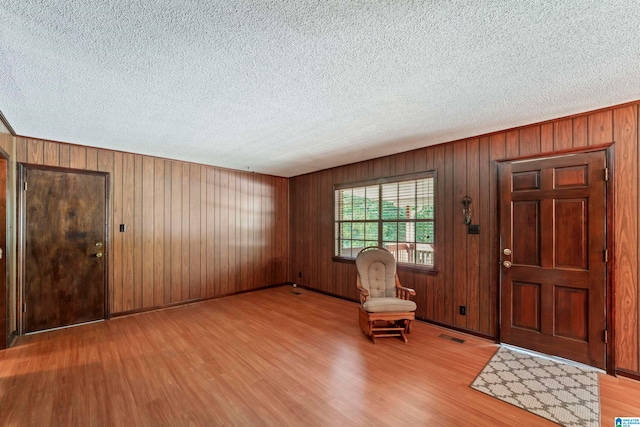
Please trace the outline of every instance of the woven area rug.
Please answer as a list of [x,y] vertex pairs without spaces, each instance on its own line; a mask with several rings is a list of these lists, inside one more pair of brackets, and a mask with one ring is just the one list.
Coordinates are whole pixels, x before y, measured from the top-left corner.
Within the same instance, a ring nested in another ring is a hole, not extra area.
[[564,426],[600,426],[598,372],[517,351],[501,347],[471,385],[472,388],[509,403]]

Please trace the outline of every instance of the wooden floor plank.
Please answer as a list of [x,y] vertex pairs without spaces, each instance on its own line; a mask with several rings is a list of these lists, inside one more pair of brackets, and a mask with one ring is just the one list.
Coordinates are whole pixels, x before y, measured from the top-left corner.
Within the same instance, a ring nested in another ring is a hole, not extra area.
[[[118,318],[103,322],[21,337],[15,347],[0,352],[0,409],[3,425],[76,425],[91,426],[132,425],[141,426],[178,425],[413,426],[438,425],[511,426],[556,425],[546,420],[485,395],[468,387],[498,348],[492,342],[416,321],[407,344],[395,339],[382,339],[373,345],[357,328],[357,304],[298,288],[299,294],[292,293],[292,288],[284,286],[163,310]],[[613,425],[613,416],[640,416],[640,382],[602,375],[601,384],[602,425]],[[466,340],[463,344],[438,337],[443,334]]]

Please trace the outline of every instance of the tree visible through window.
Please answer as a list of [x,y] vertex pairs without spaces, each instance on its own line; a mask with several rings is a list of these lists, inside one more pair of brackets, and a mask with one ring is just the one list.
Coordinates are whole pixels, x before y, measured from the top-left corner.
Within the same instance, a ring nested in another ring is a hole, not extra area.
[[355,186],[341,185],[335,187],[335,255],[339,257],[354,258],[362,248],[370,246],[382,246],[392,252],[398,262],[433,267],[435,250],[434,241],[434,174],[430,172],[410,179],[400,177],[396,180],[386,180],[381,183],[359,183]]

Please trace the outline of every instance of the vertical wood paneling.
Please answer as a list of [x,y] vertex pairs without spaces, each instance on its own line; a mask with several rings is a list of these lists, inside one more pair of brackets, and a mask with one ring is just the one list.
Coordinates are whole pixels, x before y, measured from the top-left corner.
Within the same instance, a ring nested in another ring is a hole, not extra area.
[[261,286],[263,286],[263,279],[261,276],[266,273],[262,259],[262,253],[264,250],[264,241],[262,234],[264,229],[262,225],[262,194],[263,190],[262,177],[254,174],[250,176],[253,183],[253,191],[250,196],[250,200],[252,205],[253,224],[252,235],[252,242],[254,265],[252,269],[253,275],[253,284],[254,288]]
[[572,119],[567,119],[554,122],[554,150],[559,151],[569,149],[573,147],[573,123]]
[[[261,216],[262,244],[264,248],[275,248],[275,243],[273,237],[273,230],[275,227],[270,224],[269,218],[272,218],[273,213],[271,207],[270,200],[274,192],[274,179],[270,176],[262,176],[263,182],[261,204],[262,215]],[[275,283],[275,278],[273,264],[271,261],[270,251],[263,250],[261,254],[264,276],[260,285],[262,286],[268,283]]]
[[215,249],[220,247],[219,237],[221,232],[220,225],[220,177],[220,170],[212,168],[207,168],[206,174],[207,208],[206,220],[207,228],[206,257],[205,259],[207,283],[207,296],[219,295],[220,269],[220,255]]
[[123,155],[119,152],[115,152],[113,156],[114,158],[113,184],[112,211],[112,223],[113,239],[112,256],[114,265],[113,278],[113,305],[112,312],[116,313],[124,311],[123,298],[123,241],[125,233],[119,232],[119,224],[123,224]]
[[519,143],[519,130],[514,130],[506,132],[506,142],[505,140],[506,148],[506,156],[509,158],[515,158],[520,155],[519,148],[520,150]]
[[479,172],[478,187],[476,190],[478,197],[477,222],[480,226],[480,232],[478,246],[477,245],[479,263],[478,280],[478,305],[476,314],[478,323],[477,327],[477,331],[489,335],[491,332],[490,321],[490,317],[486,315],[490,310],[492,303],[490,292],[491,282],[486,279],[490,277],[490,269],[492,256],[491,239],[491,224],[490,219],[492,210],[490,208],[490,192],[486,190],[490,188],[491,163],[490,160],[490,142],[489,137],[480,138],[478,154]]
[[587,116],[579,116],[574,118],[573,119],[573,148],[579,148],[587,146],[587,137],[588,139],[587,131]]
[[240,252],[239,264],[241,281],[240,282],[240,288],[244,290],[251,288],[252,275],[249,270],[249,266],[251,262],[252,255],[252,251],[249,245],[250,211],[250,207],[248,203],[249,181],[247,177],[243,174],[238,173],[238,177],[240,185],[240,192],[241,196],[240,201],[240,228],[241,232],[240,237]]
[[[209,232],[207,225],[208,192],[207,191],[207,167],[202,166],[200,169],[200,235],[199,239],[200,249],[200,293],[202,298],[210,296],[208,292],[206,261],[207,261],[207,243]],[[216,212],[212,211],[210,215],[214,216]]]
[[190,165],[189,190],[190,188],[189,209],[190,216],[189,227],[189,282],[190,286],[189,291],[189,299],[197,299],[203,297],[202,290],[200,263],[201,259],[201,168],[199,165]]
[[521,129],[519,135],[519,152],[520,156],[527,156],[541,153],[541,146],[540,142],[541,138],[541,126],[531,126]]
[[182,260],[182,264],[181,269],[182,273],[181,286],[181,295],[179,301],[190,300],[190,276],[191,272],[189,267],[190,265],[190,214],[190,164],[182,163],[182,188],[181,190],[182,200],[180,204],[182,223],[181,229],[182,251],[180,255]]
[[164,258],[165,240],[168,236],[165,232],[165,168],[165,161],[161,159],[154,159],[154,206],[153,251],[154,255],[153,270],[153,306],[160,306],[164,304],[165,273],[165,263]]
[[142,302],[144,289],[143,274],[144,266],[143,249],[144,245],[143,236],[143,203],[144,199],[143,184],[143,158],[139,155],[135,155],[133,159],[134,163],[134,198],[133,203],[134,205],[133,214],[133,279],[132,288],[133,302],[132,306],[134,310],[140,310],[143,306]]
[[156,252],[155,243],[155,225],[156,217],[155,213],[156,205],[155,200],[157,196],[155,189],[155,160],[145,155],[142,159],[142,209],[140,217],[141,218],[142,238],[141,262],[142,266],[142,284],[141,307],[154,307],[155,293],[154,283],[155,277],[155,258]]
[[98,150],[95,148],[87,147],[86,150],[86,169],[89,170],[97,170],[97,158]]
[[182,298],[182,267],[183,263],[182,258],[184,251],[182,245],[183,240],[182,231],[182,216],[183,212],[182,205],[182,194],[183,190],[182,181],[183,177],[182,164],[178,162],[172,162],[171,167],[171,247],[170,251],[171,269],[171,302],[179,302]]
[[[445,301],[445,291],[447,284],[445,281],[448,272],[447,257],[447,245],[450,240],[450,225],[448,226],[447,219],[451,217],[451,213],[446,208],[445,199],[447,190],[445,169],[447,165],[444,158],[448,156],[445,152],[445,145],[440,145],[433,148],[434,156],[434,168],[436,172],[436,192],[435,196],[436,202],[435,210],[436,226],[436,254],[435,265],[439,270],[434,282],[433,308],[433,315],[432,320],[440,322],[444,322]],[[451,190],[449,187],[449,195]]]
[[70,162],[69,167],[76,169],[86,169],[87,163],[87,151],[86,147],[80,146],[72,145],[69,147],[70,155]]
[[541,153],[551,153],[554,149],[554,128],[553,123],[546,123],[541,126]]
[[[442,193],[444,210],[444,223],[445,227],[444,236],[454,236],[454,231],[456,222],[454,218],[456,211],[460,212],[459,206],[455,205],[453,199],[457,199],[454,187],[454,167],[453,144],[447,144],[445,147],[444,167],[443,172],[440,176],[444,179],[445,187]],[[442,305],[442,317],[438,320],[447,324],[454,324],[454,320],[453,313],[455,304],[454,295],[454,290],[456,286],[455,279],[453,278],[454,260],[454,256],[460,248],[454,246],[455,240],[449,237],[442,246],[441,258],[444,258],[444,275],[445,281],[443,291],[443,301],[437,303]],[[458,221],[461,216],[457,215]]]
[[164,254],[164,275],[163,298],[163,304],[168,304],[172,302],[173,298],[173,283],[174,279],[173,272],[173,260],[172,253],[175,243],[173,232],[173,162],[168,160],[164,160],[164,215],[164,228],[163,232]]
[[60,167],[69,168],[70,166],[70,146],[67,144],[60,144],[59,149],[59,165]]
[[609,143],[613,142],[613,113],[611,110],[608,110],[592,114],[587,117],[588,123],[588,145],[591,146]]
[[232,211],[229,200],[229,187],[230,179],[228,170],[221,170],[216,178],[220,190],[219,205],[221,206],[219,218],[219,228],[220,230],[218,242],[218,249],[220,254],[219,259],[219,270],[218,287],[218,295],[226,295],[229,291],[229,287],[230,279],[229,275],[230,269],[230,235],[229,231],[231,226],[230,219]]
[[122,292],[123,300],[122,311],[129,311],[134,309],[134,255],[134,242],[137,231],[134,221],[135,179],[135,160],[133,154],[125,153],[122,156],[122,198],[123,202],[122,219],[122,223],[126,224],[126,232],[122,233]]
[[638,311],[638,269],[639,265],[638,254],[639,231],[638,216],[640,200],[638,196],[639,181],[638,170],[639,158],[637,128],[638,124],[637,105],[614,110],[614,138],[616,142],[615,168],[616,192],[615,244],[616,264],[616,340],[617,344],[616,361],[619,368],[639,372]]
[[28,162],[34,164],[42,165],[44,161],[44,146],[43,141],[31,139],[29,139],[27,145],[27,152]]
[[453,143],[452,164],[453,173],[452,178],[453,191],[449,193],[452,197],[449,201],[453,211],[452,220],[452,234],[453,238],[451,268],[453,283],[452,300],[448,307],[449,316],[455,326],[467,327],[467,316],[459,315],[459,306],[468,306],[468,294],[467,269],[468,265],[467,252],[467,230],[462,213],[462,200],[467,194],[467,141]]
[[[466,264],[466,298],[467,302],[466,321],[466,328],[473,330],[479,330],[480,303],[479,299],[480,295],[480,278],[479,274],[480,268],[480,235],[472,235],[467,233],[466,238],[467,243]],[[481,201],[479,188],[480,172],[480,164],[479,139],[471,139],[467,141],[467,156],[466,160],[467,164],[466,189],[465,193],[473,200],[472,205],[472,224],[481,224],[483,213],[481,209]],[[485,231],[481,227],[481,232]]]
[[[425,309],[424,318],[430,319],[434,319],[434,303],[435,285],[436,281],[433,275],[428,275],[426,278],[425,293],[422,298],[425,305]],[[425,160],[424,169],[427,171],[435,171],[435,149],[432,147],[422,150],[425,154]],[[439,231],[437,226],[441,222],[436,219],[437,224],[436,223],[435,236],[436,242],[440,241]],[[439,217],[439,213],[436,211],[436,217]],[[434,191],[439,192],[437,186]],[[436,244],[436,250],[439,250],[437,243]]]
[[230,289],[234,289],[238,286],[236,274],[238,269],[236,264],[237,260],[236,254],[237,244],[237,237],[239,236],[238,227],[236,222],[239,212],[239,203],[237,204],[239,197],[239,186],[237,185],[236,172],[232,171],[229,171],[228,176],[228,204],[229,208],[228,223],[228,267],[228,280],[225,291],[225,295]]
[[[420,172],[429,170],[429,167],[427,165],[427,157],[428,149],[421,149],[414,152],[414,172]],[[377,164],[379,164],[379,161],[373,161]],[[379,175],[375,175],[375,177],[379,177]]]
[[43,164],[49,166],[59,166],[59,144],[53,142],[45,141],[44,144]]
[[27,153],[27,139],[23,137],[17,137],[16,140],[16,162],[23,163],[24,163],[28,162]]
[[[405,174],[407,170],[406,166],[407,158],[410,154],[411,153],[400,153],[396,155],[395,156],[395,175],[401,175]],[[358,179],[361,180],[361,178]]]

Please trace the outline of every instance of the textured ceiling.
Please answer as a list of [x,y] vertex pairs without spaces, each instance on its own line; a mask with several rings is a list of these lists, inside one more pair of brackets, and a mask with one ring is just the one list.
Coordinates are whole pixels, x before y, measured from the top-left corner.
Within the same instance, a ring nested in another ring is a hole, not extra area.
[[342,0],[135,0],[0,0],[0,108],[18,134],[278,175],[289,176],[479,134],[640,99],[640,0],[498,0],[494,1]]

